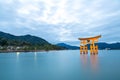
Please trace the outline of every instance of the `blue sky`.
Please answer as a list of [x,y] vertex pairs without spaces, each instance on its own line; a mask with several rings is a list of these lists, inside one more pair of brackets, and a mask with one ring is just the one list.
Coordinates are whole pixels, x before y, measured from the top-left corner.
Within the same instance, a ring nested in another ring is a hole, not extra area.
[[0,31],[2,31],[16,35],[22,35],[29,34],[41,37],[49,41],[50,42],[55,44],[61,42],[65,42],[74,45],[79,45],[78,37],[86,37],[93,36],[101,34],[102,35],[102,39],[101,37],[100,42],[110,42],[108,43],[115,42],[120,42],[120,34],[119,36],[120,30],[120,0],[0,0]]

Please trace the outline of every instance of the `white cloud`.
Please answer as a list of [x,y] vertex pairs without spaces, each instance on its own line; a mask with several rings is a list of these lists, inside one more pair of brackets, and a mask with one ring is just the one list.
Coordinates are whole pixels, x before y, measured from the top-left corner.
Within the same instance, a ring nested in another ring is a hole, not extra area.
[[[22,16],[21,15],[26,19],[29,19],[34,20],[34,21],[48,24],[52,24],[55,25],[59,24],[63,23],[61,24],[78,23],[84,25],[89,25],[94,22],[98,21],[104,18],[107,18],[109,14],[109,16],[113,15],[113,13],[114,12],[110,13],[112,12],[108,13],[104,13],[107,12],[103,9],[102,11],[103,5],[103,0],[99,0],[90,2],[86,0],[76,0],[71,2],[68,0],[59,0],[61,1],[53,0],[35,0],[34,2],[31,0],[19,0],[20,2],[20,4],[18,8],[17,9],[18,16]],[[119,14],[114,14],[114,15],[118,15]],[[42,10],[41,8],[42,6]]]
[[[71,23],[76,21],[77,23],[78,21],[77,17],[74,17],[76,16],[70,14],[68,10],[66,8],[70,6],[67,6],[68,2],[68,0],[54,1],[56,0],[46,0],[48,1],[42,0],[38,1],[38,0],[35,1],[36,4],[33,4],[32,1],[27,1],[23,2],[23,0],[20,0],[20,4],[18,8],[17,7],[17,12],[18,16],[22,16],[27,19],[28,17],[28,19],[31,18],[31,20],[34,20],[38,22],[43,22],[48,24],[52,24],[67,23]],[[42,9],[41,11],[40,7],[44,7],[43,11]],[[43,5],[40,4],[39,6],[39,3],[43,3]]]
[[17,11],[19,15],[32,15],[32,12],[36,12],[39,11],[39,8],[35,6],[31,5],[25,5],[23,6],[19,9]]
[[[116,0],[92,0],[91,1],[87,0],[6,0],[2,1],[2,0],[0,2],[0,4],[4,4],[6,5],[1,5],[0,8],[2,8],[0,14],[2,14],[0,17],[3,17],[4,19],[1,18],[0,21],[5,23],[0,24],[2,26],[9,26],[7,25],[14,26],[20,28],[24,27],[30,30],[36,31],[34,33],[37,31],[42,33],[39,34],[43,34],[43,30],[47,35],[42,36],[47,38],[49,34],[51,36],[55,36],[57,39],[55,40],[62,41],[73,41],[77,40],[78,37],[91,36],[101,34],[105,34],[105,36],[107,32],[107,36],[110,33],[109,30],[104,30],[104,29],[112,27],[111,25],[115,26],[118,25],[119,27],[119,24],[114,22],[117,21],[119,22],[120,18],[120,8],[119,10],[120,5],[120,1]],[[10,16],[10,22],[9,20],[8,14],[11,15],[15,15],[11,18]],[[46,26],[50,28],[42,28]],[[54,40],[54,38],[51,38],[51,40]],[[119,28],[117,27],[116,29],[118,30]],[[8,5],[9,3],[9,7]]]
[[59,41],[69,41],[73,40],[72,37],[72,33],[70,29],[66,29],[65,27],[58,27],[60,28],[55,28],[54,27],[53,32],[55,32],[58,36]]

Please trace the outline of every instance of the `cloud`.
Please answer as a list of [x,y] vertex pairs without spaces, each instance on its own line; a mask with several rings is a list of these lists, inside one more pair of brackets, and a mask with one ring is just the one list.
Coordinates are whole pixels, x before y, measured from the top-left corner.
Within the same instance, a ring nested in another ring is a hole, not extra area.
[[[106,41],[111,42],[112,40],[117,41],[119,41],[120,40],[119,36],[120,37],[116,32],[119,32],[120,28],[119,29],[120,23],[119,24],[120,18],[120,8],[119,10],[120,5],[120,1],[118,0],[90,0],[92,1],[86,0],[39,0],[1,0],[0,3],[0,28],[3,32],[4,31],[16,34],[31,34],[39,36],[44,38],[54,43],[54,42],[65,41],[72,42],[77,41],[77,38],[80,37],[94,36],[102,33],[103,37],[101,40],[102,41]],[[17,31],[12,31],[15,30],[18,29]]]

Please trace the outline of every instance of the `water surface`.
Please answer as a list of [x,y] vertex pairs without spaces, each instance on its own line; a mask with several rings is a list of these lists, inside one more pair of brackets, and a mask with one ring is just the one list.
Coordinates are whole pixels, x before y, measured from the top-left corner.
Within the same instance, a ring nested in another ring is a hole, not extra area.
[[41,52],[30,52],[4,53],[0,53],[0,80],[120,80],[120,50],[100,50],[98,54],[98,55],[83,54],[82,53],[81,55],[79,50],[65,50],[61,51],[57,51]]

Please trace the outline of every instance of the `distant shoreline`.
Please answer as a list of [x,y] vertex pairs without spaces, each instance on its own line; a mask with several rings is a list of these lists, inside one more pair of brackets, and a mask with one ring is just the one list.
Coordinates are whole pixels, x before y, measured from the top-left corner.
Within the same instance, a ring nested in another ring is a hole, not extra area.
[[[61,51],[59,50],[0,50],[0,53],[4,53],[17,52],[42,52],[55,51]],[[68,49],[64,49],[62,50],[66,50]]]
[[52,50],[0,50],[0,53],[4,53],[17,52],[41,52],[50,51]]
[[[55,51],[61,51],[59,50],[0,50],[0,53],[4,53],[17,52],[42,52]],[[120,50],[120,49],[109,49],[112,50]],[[71,49],[65,49],[68,50],[73,50]],[[102,50],[106,50],[104,49],[99,49]],[[78,50],[80,49],[76,49],[74,50]]]

